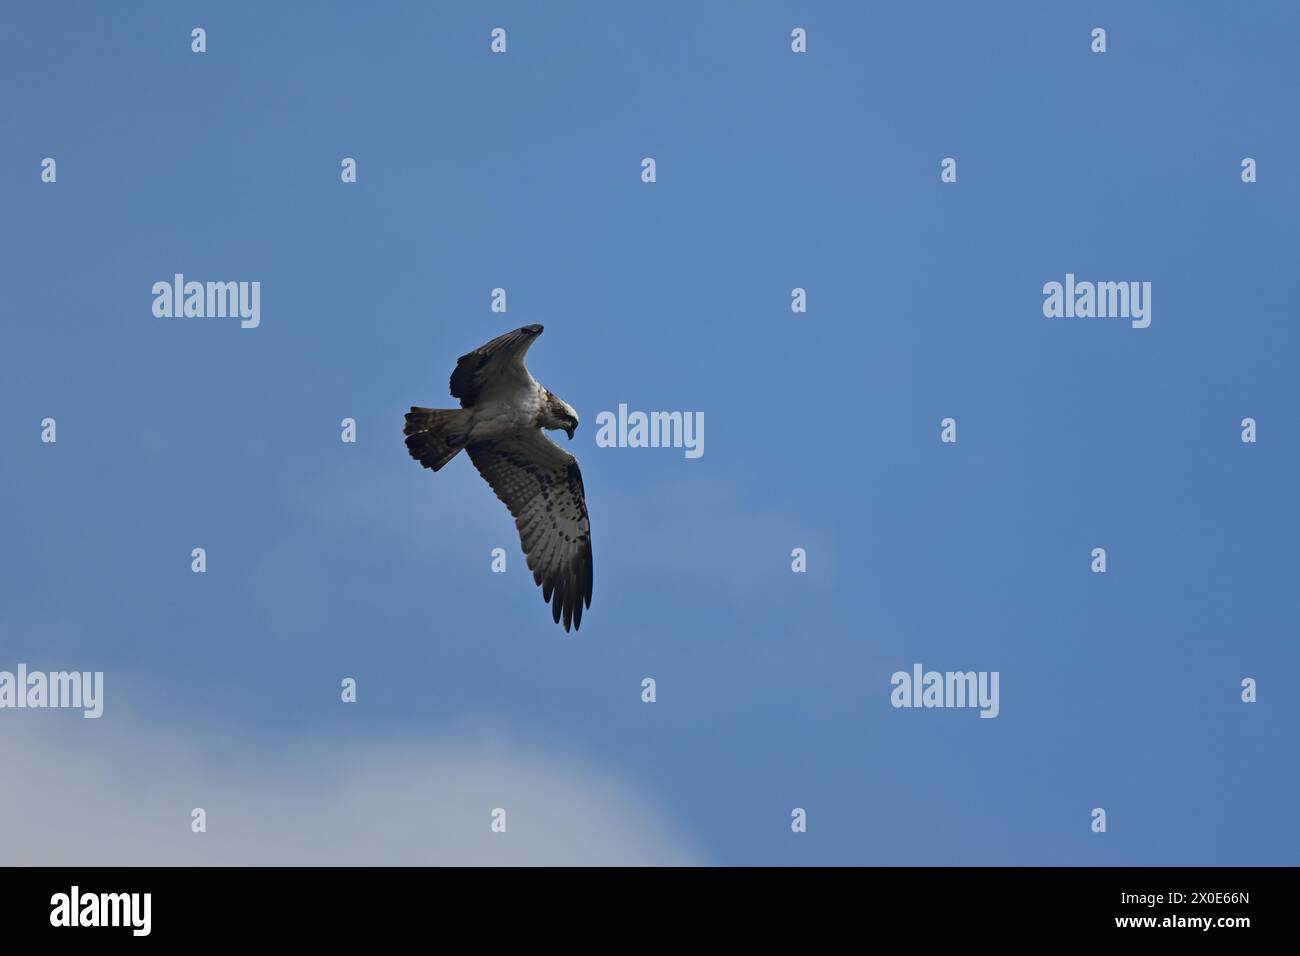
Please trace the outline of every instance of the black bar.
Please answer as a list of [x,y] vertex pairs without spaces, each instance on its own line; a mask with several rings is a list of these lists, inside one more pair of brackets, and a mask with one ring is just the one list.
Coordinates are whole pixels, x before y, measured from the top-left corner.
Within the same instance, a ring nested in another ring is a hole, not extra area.
[[[880,933],[915,934],[918,943],[948,938],[987,942],[1051,938],[1122,939],[1180,945],[1200,939],[1228,945],[1262,931],[1271,936],[1287,929],[1282,907],[1297,873],[1287,868],[1008,868],[620,869],[30,868],[0,870],[0,921],[7,941],[37,937],[86,945],[131,938],[144,926],[143,895],[129,909],[122,895],[104,901],[100,894],[149,894],[147,938],[172,943],[263,940],[397,942],[417,930],[448,948],[519,938],[535,946],[590,936],[599,924],[633,942],[639,936],[681,942],[689,924],[697,924],[744,938],[833,931],[867,942]],[[120,926],[54,926],[51,920],[70,923],[74,885],[79,903],[78,921],[117,914]]]

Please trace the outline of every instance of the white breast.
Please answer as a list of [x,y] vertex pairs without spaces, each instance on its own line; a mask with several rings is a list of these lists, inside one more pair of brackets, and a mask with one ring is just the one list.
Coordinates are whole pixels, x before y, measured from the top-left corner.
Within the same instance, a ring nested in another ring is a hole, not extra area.
[[540,385],[530,377],[526,386],[504,379],[481,391],[474,406],[474,417],[469,436],[471,440],[485,440],[504,437],[522,430],[536,428],[544,402],[544,392]]

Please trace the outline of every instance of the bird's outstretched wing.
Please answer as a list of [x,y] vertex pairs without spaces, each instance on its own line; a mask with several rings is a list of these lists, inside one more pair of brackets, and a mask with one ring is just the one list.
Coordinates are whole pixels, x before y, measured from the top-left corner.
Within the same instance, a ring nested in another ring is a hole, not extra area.
[[535,583],[542,587],[544,600],[551,603],[554,622],[563,622],[566,631],[580,626],[584,606],[589,608],[594,584],[589,522],[582,477],[576,460],[539,431],[526,431],[508,439],[470,444],[466,449],[476,468],[514,515],[529,569],[533,572]]
[[452,396],[460,400],[461,407],[469,407],[477,401],[480,393],[499,380],[504,384],[519,386],[527,383],[531,378],[524,364],[525,355],[531,345],[544,330],[541,324],[532,324],[504,334],[469,353],[460,357],[450,379],[450,391]]

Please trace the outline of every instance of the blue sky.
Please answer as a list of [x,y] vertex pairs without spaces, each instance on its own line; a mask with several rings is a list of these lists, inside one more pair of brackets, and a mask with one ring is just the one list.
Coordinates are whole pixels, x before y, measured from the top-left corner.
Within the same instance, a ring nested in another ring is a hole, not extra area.
[[[249,796],[237,814],[216,814],[198,859],[259,859],[246,838],[270,820],[259,793],[330,802],[338,818],[301,814],[279,862],[389,814],[416,831],[485,832],[490,807],[519,807],[507,840],[548,832],[557,805],[575,817],[519,860],[755,864],[1297,864],[1296,650],[1296,182],[1299,13],[1292,4],[309,4],[49,4],[7,8],[0,31],[0,247],[6,271],[0,362],[5,548],[0,549],[0,666],[105,671],[105,716],[0,711],[0,745],[28,784],[0,808],[28,822],[33,859],[80,812],[189,842],[189,810],[246,773]],[[407,405],[445,406],[454,358],[504,330],[543,322],[530,368],[584,416],[575,440],[593,521],[596,595],[577,636],[556,628],[526,573],[511,518],[463,458],[434,476],[409,460],[400,435]],[[179,271],[194,280],[260,280],[262,326],[153,317],[151,285]],[[1001,715],[891,708],[891,673],[926,668],[1001,672]],[[1153,324],[1043,317],[1043,283],[1079,279],[1152,282]],[[596,447],[595,415],[618,407],[704,412],[707,452]],[[417,862],[497,860],[479,842]],[[108,834],[90,830],[81,849],[119,862]],[[70,775],[59,754],[118,754]],[[617,811],[619,824],[595,837],[584,815]],[[424,820],[452,776],[462,797]],[[164,752],[195,760],[185,787]],[[339,702],[341,677],[359,680],[358,704]],[[940,419],[958,420],[958,444],[939,443]],[[508,53],[489,53],[489,30],[508,30]],[[1108,573],[1089,573],[1092,548],[1107,548]],[[790,53],[793,27],[808,29],[808,54]],[[510,571],[489,573],[492,548],[507,549]],[[358,443],[339,442],[341,418],[357,419]],[[808,810],[808,833],[790,833],[791,808]],[[488,310],[493,287],[508,290],[508,314]],[[342,157],[358,160],[358,183],[340,183]],[[208,573],[190,573],[191,548],[207,549]],[[807,549],[808,573],[790,573],[791,548]],[[1258,420],[1258,444],[1239,441],[1244,416]],[[1259,703],[1239,701],[1245,676],[1259,681]],[[939,163],[956,157],[958,182],[940,184]],[[190,52],[192,27],[207,29],[208,53]],[[790,312],[793,287],[807,288],[808,313]],[[39,442],[44,417],[58,420],[57,444]],[[39,181],[45,156],[58,160],[58,183]],[[1107,808],[1108,833],[1089,832],[1096,806]],[[1107,29],[1107,53],[1088,50],[1095,26]],[[640,702],[644,676],[657,679],[658,702]],[[1245,156],[1258,160],[1259,182],[1240,181]],[[658,182],[640,182],[645,156],[656,158]]]

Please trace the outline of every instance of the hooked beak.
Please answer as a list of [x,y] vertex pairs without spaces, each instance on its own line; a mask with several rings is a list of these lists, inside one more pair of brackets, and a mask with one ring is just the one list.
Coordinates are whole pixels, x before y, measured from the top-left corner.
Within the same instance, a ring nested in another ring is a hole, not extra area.
[[569,440],[573,439],[576,428],[575,426],[565,429],[565,430]]

